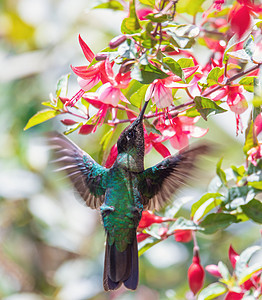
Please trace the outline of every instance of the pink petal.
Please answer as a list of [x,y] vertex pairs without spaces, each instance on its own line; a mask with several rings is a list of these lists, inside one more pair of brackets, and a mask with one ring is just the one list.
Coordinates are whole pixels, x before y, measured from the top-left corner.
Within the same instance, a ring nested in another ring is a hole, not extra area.
[[153,96],[154,91],[155,87],[155,86],[154,82],[152,85],[151,83],[147,89],[145,96],[145,100],[146,102],[150,100]]
[[78,83],[82,90],[87,91],[94,87],[100,80],[100,79],[99,75],[97,75],[92,78],[88,79],[83,79],[80,77],[78,77]]
[[112,87],[110,83],[105,83],[99,90],[99,100],[106,104],[109,104],[115,107],[116,107],[118,103],[120,100],[120,90],[116,88]]
[[79,33],[79,42],[84,54],[84,55],[89,62],[90,62],[94,59],[95,55],[94,54],[87,44],[84,42]]
[[257,136],[262,130],[262,113],[260,113],[256,118],[254,124],[255,132]]
[[208,129],[201,128],[196,126],[192,126],[190,130],[190,136],[195,138],[199,138],[204,136],[208,131]]
[[220,277],[218,278],[222,277],[218,267],[217,265],[210,264],[212,265],[207,265],[205,268],[207,272],[208,272],[212,275],[216,277]]
[[173,98],[171,89],[166,88],[159,80],[155,85],[155,88],[153,94],[153,99],[155,103],[158,108],[163,108],[167,107],[171,105],[173,101]]
[[177,135],[177,134],[170,138],[169,140],[171,144],[173,147],[174,148],[179,150],[186,147],[187,145],[188,147],[189,140],[187,135],[182,133],[183,134]]
[[84,79],[89,79],[99,74],[99,68],[95,65],[92,66],[88,68],[87,66],[79,66],[77,67],[71,66],[71,68],[76,75]]

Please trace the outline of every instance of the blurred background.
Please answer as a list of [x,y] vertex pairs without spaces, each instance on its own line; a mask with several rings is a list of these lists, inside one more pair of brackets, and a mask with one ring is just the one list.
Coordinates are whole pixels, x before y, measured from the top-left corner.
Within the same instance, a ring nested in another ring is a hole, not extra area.
[[[70,65],[82,65],[86,63],[77,40],[79,33],[95,53],[106,47],[111,38],[119,33],[123,12],[110,12],[103,10],[90,10],[96,1],[77,0],[1,0],[0,5],[0,206],[0,299],[9,300],[40,300],[131,299],[184,299],[188,289],[186,278],[187,270],[192,258],[192,242],[185,244],[178,243],[171,237],[153,247],[140,257],[140,283],[137,292],[127,292],[121,289],[114,293],[104,293],[102,286],[104,243],[105,238],[98,212],[85,207],[78,202],[70,184],[64,179],[53,172],[53,167],[49,164],[50,156],[44,135],[47,131],[56,130],[61,132],[65,129],[58,120],[50,120],[25,132],[23,130],[29,118],[38,111],[42,109],[41,102],[46,101],[50,93],[55,91],[56,83],[59,77],[71,72]],[[210,128],[206,138],[217,142],[221,146],[217,157],[207,159],[201,179],[193,184],[192,188],[187,187],[176,197],[187,203],[179,215],[189,216],[192,202],[198,200],[215,174],[215,166],[220,157],[224,156],[223,167],[241,164],[243,160],[242,149],[243,136],[235,137],[234,115],[229,112],[209,119],[208,123],[203,122],[197,125]],[[198,234],[201,251],[202,264],[215,264],[222,259],[229,266],[227,254],[230,243],[239,253],[247,246],[259,243],[260,235],[259,228],[249,221],[241,225],[229,227],[226,231],[208,236]],[[69,136],[97,160],[103,128],[100,128],[94,135],[86,136],[71,135]],[[146,165],[152,165],[162,158],[153,151],[146,158]],[[70,79],[69,92],[71,97],[78,89],[76,78],[73,74]],[[215,280],[207,275],[206,284]],[[244,115],[243,124],[248,117],[248,113]]]

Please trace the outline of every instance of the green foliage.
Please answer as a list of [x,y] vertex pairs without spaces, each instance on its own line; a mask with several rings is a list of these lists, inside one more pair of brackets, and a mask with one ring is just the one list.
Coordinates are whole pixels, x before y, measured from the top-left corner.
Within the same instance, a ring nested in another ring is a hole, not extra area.
[[200,114],[203,118],[203,119],[207,121],[207,116],[208,118],[209,114],[214,113],[216,114],[225,112],[226,110],[219,106],[213,101],[208,98],[199,96],[196,96],[194,99],[195,105],[196,103],[196,108]]

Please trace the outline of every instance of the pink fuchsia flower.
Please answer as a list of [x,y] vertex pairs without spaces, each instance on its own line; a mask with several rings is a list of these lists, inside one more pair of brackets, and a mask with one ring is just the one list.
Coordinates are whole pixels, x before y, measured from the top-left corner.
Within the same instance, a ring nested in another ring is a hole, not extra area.
[[243,94],[244,90],[242,86],[236,84],[236,85],[225,86],[213,99],[215,101],[220,100],[225,97],[227,97],[227,103],[231,111],[235,113],[236,117],[236,125],[237,129],[236,130],[236,134],[238,134],[239,129],[240,125],[242,127],[241,121],[240,114],[244,113],[247,110],[248,106],[247,100]]
[[248,161],[249,161],[255,166],[257,166],[257,160],[261,158],[262,158],[262,145],[260,144],[258,145],[257,146],[252,148],[247,152],[248,156]]
[[258,136],[262,130],[262,113],[260,113],[256,118],[254,124],[254,128],[256,136]]
[[148,14],[153,13],[153,10],[148,8],[141,8],[143,9],[138,9],[137,11],[137,15],[140,20],[146,20],[146,18],[145,18]]
[[145,141],[145,153],[149,153],[152,148],[153,148],[165,158],[166,157],[170,155],[170,153],[167,147],[162,144],[164,141],[168,139],[168,137],[164,137],[157,134],[155,134],[151,132],[148,135],[146,131],[144,131]]
[[[145,101],[147,101],[151,98],[158,108],[164,108],[170,106],[173,102],[172,89],[185,88],[190,86],[193,84],[178,83],[182,80],[181,79],[180,77],[170,72],[168,72],[168,77],[164,79],[157,79],[152,82],[149,86],[146,93],[145,97]],[[183,68],[185,78],[187,78],[194,74],[197,70],[198,66],[195,67]]]
[[195,126],[195,123],[201,118],[199,117],[192,118],[185,116],[179,116],[172,119],[166,120],[161,124],[157,126],[157,130],[158,128],[164,136],[168,136],[170,142],[173,147],[174,148],[179,150],[189,145],[189,140],[191,137],[198,138],[204,136],[208,131],[208,129],[205,129]]

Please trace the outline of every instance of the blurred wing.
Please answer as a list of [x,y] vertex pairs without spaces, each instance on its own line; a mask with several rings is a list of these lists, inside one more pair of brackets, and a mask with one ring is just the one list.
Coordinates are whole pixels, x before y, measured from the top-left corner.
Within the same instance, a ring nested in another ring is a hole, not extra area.
[[192,172],[194,168],[196,157],[202,154],[209,152],[209,147],[206,145],[201,145],[196,147],[189,150],[184,151],[177,155],[168,157],[156,165],[152,167],[147,169],[140,174],[140,186],[139,188],[143,196],[144,200],[143,204],[145,209],[158,209],[168,202],[170,198],[181,186],[187,182],[190,177],[192,177]]
[[97,163],[86,153],[82,150],[76,145],[68,139],[62,135],[54,133],[50,135],[49,144],[55,149],[55,156],[58,158],[54,161],[57,162],[62,166],[56,171],[65,171],[72,182],[75,188],[81,196],[85,202],[88,207],[95,208],[99,208],[104,201],[106,186],[105,182],[107,176],[108,170]]

